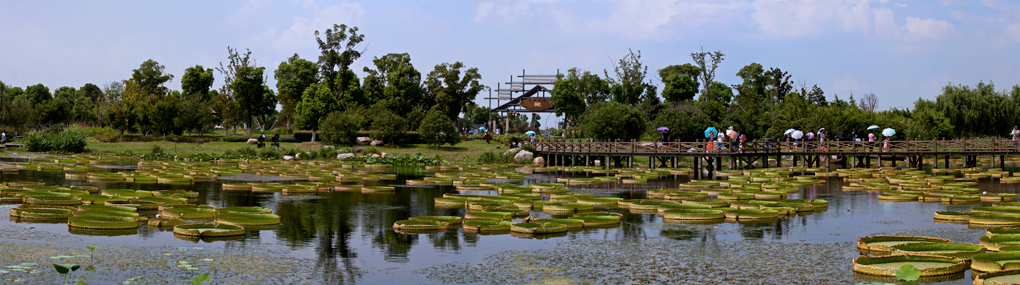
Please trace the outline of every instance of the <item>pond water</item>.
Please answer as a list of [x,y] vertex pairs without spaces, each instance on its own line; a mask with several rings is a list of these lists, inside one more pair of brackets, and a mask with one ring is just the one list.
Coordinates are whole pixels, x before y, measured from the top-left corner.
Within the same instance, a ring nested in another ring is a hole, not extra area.
[[[955,242],[976,244],[985,231],[963,225],[934,223],[933,212],[948,210],[966,211],[979,204],[962,205],[910,202],[878,202],[875,192],[842,190],[847,183],[834,177],[790,195],[788,199],[823,199],[829,201],[829,208],[764,223],[669,224],[655,214],[636,214],[620,208],[600,209],[624,214],[620,226],[573,231],[561,236],[523,238],[508,234],[490,235],[469,234],[460,229],[428,234],[402,234],[391,229],[394,222],[416,216],[431,215],[463,216],[467,209],[435,208],[433,199],[447,193],[459,193],[453,186],[406,187],[405,181],[434,173],[420,168],[390,168],[386,173],[398,173],[397,180],[366,182],[370,185],[396,186],[394,193],[324,192],[301,196],[221,190],[221,183],[232,178],[222,176],[218,182],[200,182],[185,186],[121,183],[104,184],[65,180],[63,172],[24,171],[0,175],[0,181],[40,181],[50,185],[93,185],[102,189],[125,188],[144,190],[186,189],[199,192],[197,203],[218,207],[237,206],[259,206],[271,209],[282,218],[279,228],[246,233],[241,239],[198,243],[177,238],[172,232],[150,229],[143,224],[137,231],[109,232],[70,230],[65,223],[40,223],[9,217],[9,211],[0,209],[0,243],[82,246],[95,243],[101,248],[197,248],[213,254],[256,254],[261,251],[276,253],[276,258],[293,258],[306,268],[292,273],[268,278],[275,283],[325,284],[346,283],[368,284],[519,283],[553,284],[660,283],[734,284],[743,282],[763,284],[843,284],[864,281],[894,281],[853,274],[851,259],[859,255],[854,244],[859,237],[881,234],[916,235],[950,238]],[[666,175],[642,185],[606,183],[569,187],[572,192],[628,199],[645,198],[645,191],[673,187],[691,181],[689,176]],[[526,175],[522,180],[489,180],[493,182],[527,184],[556,182],[556,178],[592,175],[581,173],[550,172]],[[94,280],[122,280],[151,273],[120,269],[103,271],[88,277]],[[977,186],[984,192],[1018,193],[1017,184],[1000,184],[997,180],[982,179]],[[3,280],[52,281],[48,275],[13,272],[0,274]],[[924,281],[935,284],[971,284],[970,271],[963,274]],[[495,191],[459,191],[463,194],[496,195]],[[565,217],[532,211],[533,218]],[[7,256],[4,262],[18,265],[20,256]],[[32,240],[34,235],[48,235],[46,239]],[[18,162],[24,159],[4,158],[4,162]],[[270,179],[248,175],[246,179]]]

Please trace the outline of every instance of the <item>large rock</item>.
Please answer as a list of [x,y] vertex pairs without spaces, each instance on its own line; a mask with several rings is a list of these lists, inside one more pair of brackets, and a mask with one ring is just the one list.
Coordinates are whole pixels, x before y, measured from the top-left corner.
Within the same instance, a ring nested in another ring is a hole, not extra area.
[[533,155],[531,152],[522,150],[523,151],[516,152],[518,153],[514,157],[516,161],[524,163],[531,161],[532,161],[533,157]]
[[545,161],[543,157],[537,157],[533,159],[533,164],[544,167],[545,165]]
[[296,157],[292,156],[286,155],[288,156],[283,156],[283,160],[288,161],[294,161]]
[[250,138],[252,139],[248,139],[247,142],[248,145],[256,145],[258,144],[258,140],[254,138]]
[[379,146],[384,145],[384,142],[379,140],[372,140],[370,143],[371,146]]
[[380,154],[380,157],[388,157],[389,155],[390,154],[384,152]]
[[352,150],[354,153],[360,153],[365,151],[366,150],[362,147],[353,147]]
[[514,155],[520,151],[520,149],[518,148],[511,148],[504,152],[503,155]]
[[379,158],[381,156],[378,154],[372,154],[371,157],[375,158]]
[[357,144],[360,145],[369,145],[372,141],[372,139],[368,137],[357,137]]
[[340,153],[342,154],[338,154],[336,158],[339,160],[342,160],[349,157],[353,157],[356,155],[352,153]]

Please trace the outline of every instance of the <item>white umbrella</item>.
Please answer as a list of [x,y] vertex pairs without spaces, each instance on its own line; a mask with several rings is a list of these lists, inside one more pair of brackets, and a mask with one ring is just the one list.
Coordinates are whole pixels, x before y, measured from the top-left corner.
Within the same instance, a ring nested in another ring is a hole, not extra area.
[[893,129],[891,128],[887,128],[882,131],[882,135],[889,137],[895,135],[896,133],[897,132]]
[[791,137],[795,139],[801,139],[804,135],[805,134],[801,131],[797,130],[791,133]]
[[784,135],[788,135],[796,131],[796,129],[791,129],[793,128],[786,130],[784,133]]
[[876,125],[872,125],[870,126],[865,130],[868,130],[879,129],[880,127]]

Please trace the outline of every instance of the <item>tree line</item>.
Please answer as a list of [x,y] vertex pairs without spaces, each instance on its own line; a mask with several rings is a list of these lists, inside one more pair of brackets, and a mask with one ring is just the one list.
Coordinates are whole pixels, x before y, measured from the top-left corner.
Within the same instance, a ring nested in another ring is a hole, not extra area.
[[726,84],[715,80],[715,70],[726,58],[721,51],[708,52],[703,50],[691,53],[691,62],[663,67],[656,74],[662,83],[662,93],[658,94],[641,59],[640,51],[632,51],[614,63],[612,70],[604,70],[602,74],[572,68],[562,75],[551,92],[557,116],[563,116],[567,125],[581,130],[581,136],[602,140],[634,140],[647,135],[658,137],[657,127],[669,127],[667,134],[674,141],[705,140],[704,131],[707,127],[734,127],[750,138],[781,138],[785,130],[793,128],[807,132],[825,128],[831,139],[856,131],[859,136],[871,125],[897,129],[896,139],[946,139],[988,137],[1008,137],[1012,128],[1020,123],[1020,84],[1008,90],[995,90],[994,84],[981,82],[974,86],[947,84],[934,100],[918,99],[912,109],[876,110],[879,98],[873,93],[866,93],[857,100],[851,95],[845,101],[835,94],[830,102],[821,88],[793,82],[789,73],[778,67],[767,68],[757,63],[746,64],[736,74],[742,81],[735,84]]
[[[312,130],[313,141],[324,123],[330,127],[324,137],[335,143],[347,143],[354,138],[339,135],[359,130],[378,130],[380,135],[399,141],[399,132],[419,130],[423,122],[449,123],[449,128],[444,127],[432,134],[437,139],[448,139],[439,134],[455,133],[453,125],[463,111],[467,122],[488,120],[488,112],[472,102],[485,86],[480,83],[481,76],[477,69],[458,62],[437,64],[425,77],[412,64],[408,53],[392,53],[372,59],[372,65],[363,68],[362,79],[351,67],[365,53],[361,45],[365,38],[356,27],[335,24],[332,28],[313,33],[321,54],[314,61],[301,58],[297,53],[280,63],[272,75],[277,81],[275,90],[267,85],[269,75],[263,66],[251,58],[251,51],[228,48],[227,60],[212,69],[198,64],[187,68],[181,77],[181,90],[172,90],[165,85],[176,77],[155,60],[145,60],[127,79],[106,83],[102,87],[89,83],[79,88],[64,86],[52,91],[41,83],[26,87],[9,86],[0,81],[0,126],[14,130],[40,129],[55,125],[77,124],[110,127],[119,131],[155,135],[204,133],[219,125],[232,129],[245,128],[250,136],[254,130],[283,126]],[[223,84],[219,90],[212,88],[218,76]],[[339,125],[329,118],[349,118]]]

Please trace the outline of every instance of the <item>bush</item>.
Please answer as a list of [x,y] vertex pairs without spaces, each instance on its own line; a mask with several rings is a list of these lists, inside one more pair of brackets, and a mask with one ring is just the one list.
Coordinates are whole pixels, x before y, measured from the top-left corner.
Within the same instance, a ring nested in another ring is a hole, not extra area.
[[372,146],[368,146],[364,148],[363,155],[368,156],[368,155],[377,154],[381,154],[381,153],[376,147]]
[[477,158],[477,162],[481,163],[490,164],[499,164],[514,163],[514,155],[505,155],[501,152],[493,151],[490,151],[483,153]]
[[581,127],[585,136],[599,140],[638,139],[646,130],[645,121],[640,110],[617,102],[603,102],[593,106],[592,110],[582,119]]
[[406,125],[406,120],[396,115],[389,111],[384,111],[376,115],[371,125],[371,137],[382,141],[390,145],[397,146],[401,145],[404,137],[404,132]]
[[87,145],[87,137],[84,133],[69,131],[55,133],[35,133],[29,136],[25,143],[29,151],[38,152],[53,152],[76,153],[84,152]]
[[419,127],[418,131],[429,144],[436,145],[437,149],[442,144],[456,145],[460,140],[459,135],[454,127],[451,119],[443,112],[439,110],[430,111]]
[[355,145],[359,122],[362,120],[354,114],[347,112],[332,112],[320,122],[320,132],[323,142],[333,145]]

